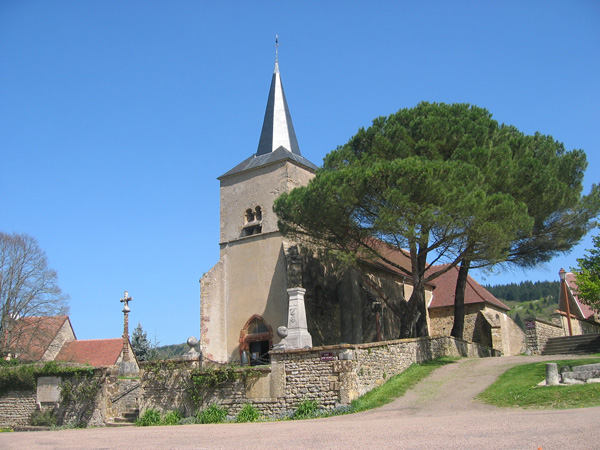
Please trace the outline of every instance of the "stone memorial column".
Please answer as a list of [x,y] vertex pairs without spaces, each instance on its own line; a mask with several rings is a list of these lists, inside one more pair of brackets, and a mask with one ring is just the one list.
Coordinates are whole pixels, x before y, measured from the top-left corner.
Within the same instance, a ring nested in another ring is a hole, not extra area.
[[306,290],[298,287],[287,289],[289,298],[288,315],[287,336],[285,339],[285,347],[289,349],[294,348],[301,348],[312,347],[312,337],[308,331],[307,324],[304,297]]

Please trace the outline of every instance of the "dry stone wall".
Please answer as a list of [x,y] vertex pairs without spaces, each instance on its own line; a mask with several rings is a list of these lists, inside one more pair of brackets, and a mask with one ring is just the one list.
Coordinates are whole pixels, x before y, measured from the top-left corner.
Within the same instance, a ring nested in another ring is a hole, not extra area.
[[31,416],[36,409],[36,391],[8,391],[0,396],[0,427],[6,427],[10,428],[21,427],[29,425]]
[[175,366],[152,371],[146,370],[142,377],[141,413],[150,408],[157,409],[163,413],[177,409],[185,415],[191,415],[213,403],[226,407],[230,416],[235,416],[246,403],[250,403],[265,416],[276,418],[293,413],[304,400],[315,400],[324,410],[346,405],[359,396],[382,384],[390,377],[403,371],[412,364],[444,356],[463,356],[474,357],[499,356],[500,352],[479,345],[449,337],[434,337],[391,341],[366,344],[327,346],[308,349],[277,351],[271,353],[271,366],[253,367],[253,375],[247,378],[240,376],[237,380],[221,383],[216,388],[203,393],[202,404],[194,405],[188,395],[189,377],[193,368],[192,363],[183,361]]
[[559,324],[538,319],[526,319],[525,322],[526,329],[527,349],[533,354],[541,354],[542,351],[548,339],[556,337],[561,337],[565,335],[563,328]]

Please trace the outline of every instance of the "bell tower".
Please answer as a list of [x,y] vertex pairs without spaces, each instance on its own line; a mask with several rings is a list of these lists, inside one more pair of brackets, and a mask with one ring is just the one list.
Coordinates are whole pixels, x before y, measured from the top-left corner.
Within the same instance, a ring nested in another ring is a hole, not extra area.
[[287,268],[284,251],[284,240],[277,227],[277,218],[272,208],[276,198],[298,186],[307,185],[317,167],[301,155],[281,79],[277,54],[260,138],[256,152],[220,177],[220,260],[201,280],[201,346],[205,356],[216,361],[247,361],[253,364],[268,362],[268,350],[281,339],[272,331],[288,322]]

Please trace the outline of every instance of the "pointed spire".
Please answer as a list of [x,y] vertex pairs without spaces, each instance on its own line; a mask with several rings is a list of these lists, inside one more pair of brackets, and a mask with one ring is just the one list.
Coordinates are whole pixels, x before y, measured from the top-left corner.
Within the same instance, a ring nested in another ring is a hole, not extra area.
[[278,56],[278,38],[276,35],[276,54],[274,70],[262,129],[256,156],[273,152],[281,147],[297,155],[301,154],[299,148],[283,88],[279,71]]

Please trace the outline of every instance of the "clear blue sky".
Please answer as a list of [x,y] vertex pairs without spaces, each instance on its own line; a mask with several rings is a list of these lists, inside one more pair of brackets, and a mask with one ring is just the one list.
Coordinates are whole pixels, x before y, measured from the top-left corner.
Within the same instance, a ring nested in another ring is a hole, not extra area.
[[[122,332],[121,294],[127,289],[132,296],[130,323],[141,325],[162,344],[180,343],[199,332],[199,278],[219,260],[219,185],[216,178],[256,151],[273,67],[275,33],[280,37],[279,58],[283,83],[303,156],[319,165],[327,152],[344,143],[362,126],[368,126],[372,119],[424,101],[470,103],[489,109],[498,121],[514,125],[525,132],[550,134],[570,148],[585,149],[590,163],[585,180],[585,192],[600,179],[600,1],[456,1],[390,2],[318,1],[277,2],[179,1],[4,1],[0,2],[0,231],[27,233],[37,238],[59,276],[59,284],[71,297],[71,320],[79,339],[119,337]],[[478,281],[491,284],[527,280],[556,280],[559,267],[570,268],[591,244],[589,237],[570,254],[534,271],[505,273],[486,277],[473,273]]]

